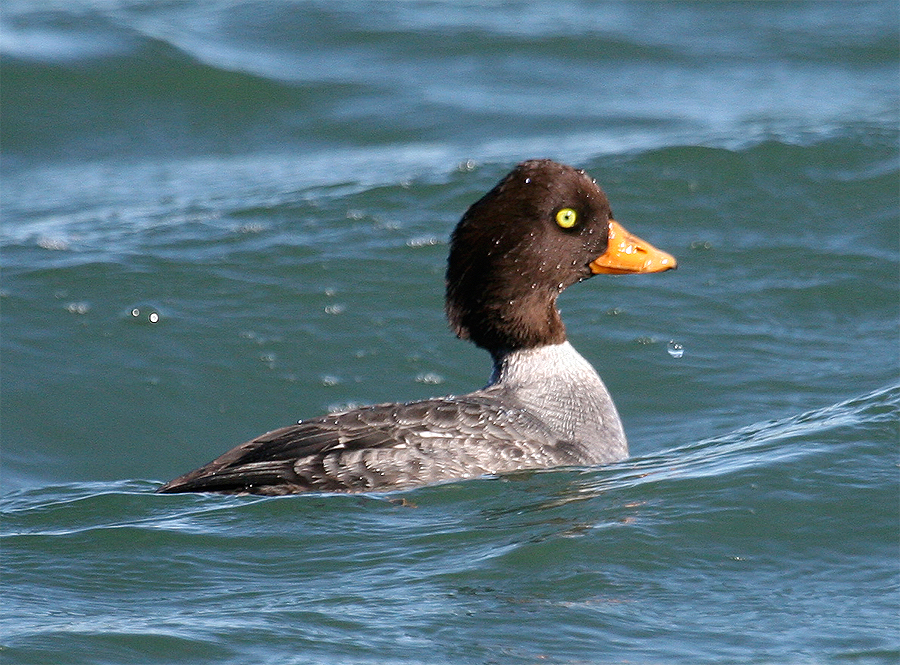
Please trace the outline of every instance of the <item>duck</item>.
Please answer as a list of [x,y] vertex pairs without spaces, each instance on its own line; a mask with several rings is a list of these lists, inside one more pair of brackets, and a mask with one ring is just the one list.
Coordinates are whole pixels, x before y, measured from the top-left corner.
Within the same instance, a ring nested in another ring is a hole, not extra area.
[[203,492],[233,494],[282,495],[310,492],[336,493],[389,492],[449,481],[495,476],[528,470],[604,465],[628,458],[628,444],[615,403],[597,372],[569,343],[556,301],[567,287],[595,276],[664,272],[678,267],[675,258],[625,230],[615,219],[605,192],[585,171],[547,159],[523,161],[464,213],[451,235],[445,282],[445,313],[455,335],[489,352],[493,368],[487,385],[470,393],[409,402],[376,404],[307,419],[263,434],[234,448],[205,465],[163,484],[158,493]]

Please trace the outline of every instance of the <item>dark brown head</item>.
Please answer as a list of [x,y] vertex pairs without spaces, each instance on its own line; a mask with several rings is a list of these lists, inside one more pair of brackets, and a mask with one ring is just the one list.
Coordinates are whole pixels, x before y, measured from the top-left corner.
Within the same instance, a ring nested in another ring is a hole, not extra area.
[[469,208],[452,234],[447,273],[446,310],[449,321],[459,338],[468,339],[493,353],[565,342],[565,329],[556,306],[556,298],[566,287],[599,273],[655,272],[676,267],[675,259],[629,234],[614,221],[606,195],[585,172],[548,160],[531,160],[520,164],[488,193]]

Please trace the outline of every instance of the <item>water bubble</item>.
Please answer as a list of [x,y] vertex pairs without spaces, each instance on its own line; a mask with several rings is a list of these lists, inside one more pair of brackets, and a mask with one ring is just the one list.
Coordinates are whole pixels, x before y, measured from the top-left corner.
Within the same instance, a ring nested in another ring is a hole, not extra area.
[[684,349],[682,344],[678,342],[673,341],[669,341],[667,345],[667,350],[670,356],[674,358],[681,358],[684,354]]
[[436,385],[440,384],[444,382],[444,378],[440,375],[436,373],[430,372],[425,373],[420,373],[415,377],[415,381],[421,383],[431,385]]
[[424,247],[429,246],[433,246],[441,244],[441,241],[437,238],[433,236],[420,236],[411,238],[406,241],[406,246],[412,248]]
[[[156,324],[162,319],[159,313],[153,309],[148,309],[145,314],[145,320],[151,324]],[[141,307],[133,307],[130,311],[131,317],[138,320],[143,320]]]
[[66,304],[66,310],[70,313],[74,314],[83,315],[87,313],[90,309],[90,304],[86,302],[71,302]]

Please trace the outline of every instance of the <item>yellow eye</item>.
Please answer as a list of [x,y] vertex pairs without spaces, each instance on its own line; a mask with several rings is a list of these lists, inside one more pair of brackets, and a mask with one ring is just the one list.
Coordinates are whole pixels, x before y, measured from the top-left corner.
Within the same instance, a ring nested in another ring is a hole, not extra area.
[[568,229],[573,227],[577,220],[577,215],[576,211],[570,208],[563,208],[556,213],[556,223],[562,228]]

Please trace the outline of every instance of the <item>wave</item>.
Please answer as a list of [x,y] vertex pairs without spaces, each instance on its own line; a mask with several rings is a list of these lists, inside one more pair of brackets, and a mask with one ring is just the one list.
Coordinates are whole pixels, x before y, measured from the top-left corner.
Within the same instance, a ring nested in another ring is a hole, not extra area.
[[[5,89],[3,135],[5,162],[37,157],[67,160],[196,154],[303,152],[348,145],[441,144],[459,160],[517,159],[541,154],[571,161],[677,145],[712,145],[733,148],[768,139],[793,141],[826,136],[853,122],[896,126],[891,23],[869,20],[876,34],[843,34],[839,49],[822,47],[816,31],[839,29],[841,12],[802,17],[772,45],[767,31],[765,55],[742,44],[744,24],[732,26],[742,37],[686,41],[641,14],[594,7],[594,24],[581,15],[586,7],[563,2],[556,23],[546,20],[547,4],[517,17],[513,25],[474,4],[457,12],[396,7],[379,12],[377,3],[347,2],[333,8],[315,3],[221,3],[203,9],[199,4],[152,9],[141,3],[97,9],[94,2],[43,11],[7,9],[0,36]],[[719,35],[704,12],[680,10],[669,17],[673,25],[692,22]],[[561,104],[560,90],[578,90],[578,104]],[[574,30],[581,40],[560,39]]]
[[[649,219],[669,217],[672,201],[684,201],[700,229],[726,212],[747,207],[741,197],[755,196],[791,217],[799,206],[820,218],[820,224],[843,224],[837,217],[818,214],[824,196],[833,199],[831,205],[852,205],[861,186],[871,201],[875,190],[892,199],[897,172],[896,129],[856,122],[822,136],[804,136],[802,143],[760,136],[758,142],[730,148],[688,144],[658,145],[674,138],[648,135],[640,150],[635,136],[616,138],[574,133],[562,141],[544,137],[524,137],[514,142],[493,141],[474,146],[419,142],[387,146],[357,146],[303,151],[210,156],[169,156],[162,162],[149,156],[121,165],[106,160],[69,163],[52,162],[5,175],[4,213],[8,222],[0,230],[0,245],[53,251],[25,254],[26,263],[41,258],[54,264],[115,259],[133,252],[153,254],[152,246],[170,235],[176,250],[180,241],[219,243],[224,239],[247,238],[246,228],[267,229],[273,220],[319,217],[321,208],[355,208],[355,200],[386,187],[410,199],[410,206],[441,205],[447,197],[464,201],[475,191],[491,186],[518,158],[552,155],[583,166],[602,183],[612,182],[629,197],[646,200],[651,207],[642,213]],[[798,246],[827,262],[837,253],[854,252],[853,235],[830,233],[824,246],[820,234],[790,234],[762,239],[728,223],[726,232],[714,228],[696,243],[719,252],[718,261],[735,261],[749,248],[776,240],[787,261]],[[860,210],[856,222],[885,239],[857,246],[862,271],[876,250],[884,260],[895,261],[895,207],[888,204]],[[790,196],[781,191],[785,168],[793,172],[794,191]],[[431,211],[432,218],[461,213],[460,207]],[[653,173],[655,189],[647,190],[647,173]],[[446,194],[434,197],[433,184],[445,188]],[[633,172],[636,176],[621,183],[622,172]],[[33,183],[53,183],[36,192]]]
[[642,469],[645,464],[654,469],[658,478],[695,478],[728,474],[755,467],[779,463],[818,452],[814,444],[838,430],[851,429],[859,433],[872,429],[897,428],[900,412],[900,382],[828,406],[783,419],[768,421],[748,426],[725,435],[678,447],[642,459],[636,467]]
[[[711,478],[727,483],[746,484],[746,476],[772,475],[773,469],[794,467],[813,457],[831,456],[830,465],[867,449],[884,456],[884,445],[897,442],[900,419],[900,384],[893,384],[863,395],[787,418],[758,423],[722,435],[600,468],[524,472],[507,477],[455,482],[393,493],[350,495],[310,494],[293,497],[274,498],[209,495],[181,495],[176,498],[152,494],[160,482],[134,479],[105,482],[81,482],[33,487],[7,493],[0,501],[0,511],[4,524],[4,537],[64,535],[94,530],[126,527],[181,532],[206,532],[240,513],[284,511],[294,514],[312,501],[312,512],[357,510],[361,504],[449,506],[462,504],[491,513],[543,510],[598,497],[614,497],[617,493],[658,495],[673,491],[678,484]],[[846,442],[838,449],[831,442],[837,437]],[[297,502],[290,507],[272,503]],[[860,482],[879,482],[863,478]]]

